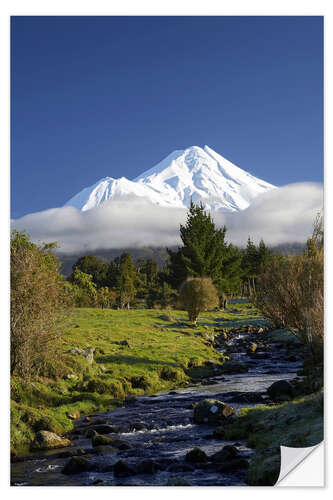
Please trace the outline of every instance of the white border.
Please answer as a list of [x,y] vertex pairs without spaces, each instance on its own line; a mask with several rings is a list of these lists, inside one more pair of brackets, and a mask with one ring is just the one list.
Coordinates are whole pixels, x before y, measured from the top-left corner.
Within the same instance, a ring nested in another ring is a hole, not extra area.
[[[100,497],[121,497],[132,495],[136,498],[168,498],[172,495],[200,497],[207,494],[211,497],[242,492],[250,499],[263,495],[278,495],[283,491],[278,488],[242,488],[232,487],[231,492],[225,492],[228,487],[172,488],[103,488],[99,487],[98,492],[89,488],[43,488],[9,488],[8,447],[8,417],[9,413],[8,398],[9,347],[8,334],[8,278],[9,184],[9,15],[16,15],[325,15],[325,85],[326,89],[325,102],[326,119],[325,128],[325,161],[328,166],[330,145],[328,140],[330,101],[329,89],[333,87],[331,76],[332,72],[331,53],[333,28],[332,23],[331,0],[249,0],[219,1],[207,0],[203,1],[193,0],[131,0],[113,1],[59,0],[55,3],[38,0],[21,1],[17,0],[4,1],[0,5],[1,22],[0,26],[1,74],[1,99],[0,103],[2,127],[0,152],[1,156],[0,180],[1,226],[2,233],[1,258],[1,294],[2,302],[1,317],[2,321],[0,362],[3,372],[1,380],[2,393],[1,430],[1,437],[7,434],[7,440],[2,440],[1,455],[1,472],[6,471],[7,475],[1,474],[1,489],[10,499],[21,496],[35,498],[47,496],[51,499],[63,494],[73,497],[88,498],[96,494]],[[331,184],[329,168],[327,166],[325,171],[326,215],[325,237],[326,241],[326,256],[333,255],[331,249],[331,231],[327,220],[332,212],[332,202],[328,190]],[[297,490],[303,498],[327,494],[330,486],[323,489],[301,488]],[[331,265],[327,258],[326,265],[326,304],[330,303],[330,284],[328,278],[331,274]],[[295,496],[296,491],[285,488],[282,494]],[[326,342],[326,359],[329,360],[329,337]],[[326,419],[328,420],[328,405],[326,405]],[[326,462],[326,470],[330,470],[330,464]],[[329,318],[327,313],[327,333],[329,322]],[[326,441],[328,433],[326,425]]]

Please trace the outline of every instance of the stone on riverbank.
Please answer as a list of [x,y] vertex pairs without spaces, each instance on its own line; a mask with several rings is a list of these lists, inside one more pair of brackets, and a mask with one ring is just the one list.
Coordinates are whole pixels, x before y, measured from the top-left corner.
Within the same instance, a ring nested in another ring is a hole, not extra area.
[[35,438],[31,444],[31,450],[42,450],[58,448],[66,447],[71,445],[71,441],[67,438],[63,438],[52,432],[43,430],[37,432]]
[[285,380],[281,380],[274,382],[267,390],[267,392],[271,399],[275,402],[279,402],[291,400],[294,394],[293,388],[289,382]]
[[79,419],[80,417],[80,412],[67,412],[66,415],[69,419],[74,420]]
[[194,418],[194,423],[199,424],[217,424],[222,422],[226,420],[232,416],[235,412],[234,408],[226,403],[217,400],[211,399],[206,399],[201,401],[195,406],[193,418]]

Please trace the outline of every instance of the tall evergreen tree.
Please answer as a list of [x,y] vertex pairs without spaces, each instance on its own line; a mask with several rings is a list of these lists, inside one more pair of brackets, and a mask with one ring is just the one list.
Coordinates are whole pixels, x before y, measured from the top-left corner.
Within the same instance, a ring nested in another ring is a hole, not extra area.
[[220,278],[216,280],[215,284],[219,293],[220,297],[227,295],[237,294],[240,290],[241,284],[241,270],[242,254],[240,250],[236,247],[231,244],[228,244],[226,255],[223,261],[222,273]]
[[179,248],[176,253],[168,249],[169,259],[168,269],[169,271],[169,282],[173,287],[178,288],[183,281],[189,276],[196,277],[210,277],[215,281],[219,280],[222,272],[223,260],[226,256],[227,252],[227,245],[225,241],[226,227],[217,230],[210,214],[206,212],[202,203],[196,205],[191,201],[186,223],[180,226],[180,235],[183,243],[183,247]]
[[136,290],[135,286],[136,276],[136,270],[131,257],[130,253],[123,253],[119,259],[119,271],[118,278],[117,282],[119,291],[119,300],[121,309],[122,308],[126,307],[130,308],[130,303],[134,300]]

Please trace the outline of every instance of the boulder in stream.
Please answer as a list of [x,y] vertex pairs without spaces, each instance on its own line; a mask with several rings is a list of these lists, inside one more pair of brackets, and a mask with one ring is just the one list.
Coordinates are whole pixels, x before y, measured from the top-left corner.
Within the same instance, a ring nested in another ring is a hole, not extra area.
[[223,422],[232,416],[235,412],[234,408],[226,403],[218,400],[210,399],[206,399],[201,401],[195,406],[194,411],[193,419],[195,424],[217,424]]
[[185,459],[186,462],[197,463],[207,462],[208,458],[205,452],[199,448],[195,448],[191,450],[186,454]]
[[95,446],[112,445],[114,440],[104,435],[94,435],[92,438],[92,445]]
[[114,476],[118,478],[131,476],[136,474],[136,470],[124,461],[120,460],[114,464],[113,469]]
[[118,427],[113,426],[108,424],[98,424],[96,425],[95,424],[87,426],[87,430],[91,430],[95,431],[99,434],[105,434],[116,433],[119,431]]
[[137,472],[140,474],[155,474],[158,468],[159,468],[157,463],[150,459],[147,459],[140,462],[137,467]]
[[211,456],[210,459],[213,462],[222,463],[226,461],[229,461],[233,459],[238,456],[238,451],[236,447],[232,445],[227,445],[222,448],[222,449]]
[[64,474],[68,475],[77,474],[84,472],[91,471],[93,468],[92,464],[86,458],[75,456],[77,457],[73,457],[66,463],[61,472]]

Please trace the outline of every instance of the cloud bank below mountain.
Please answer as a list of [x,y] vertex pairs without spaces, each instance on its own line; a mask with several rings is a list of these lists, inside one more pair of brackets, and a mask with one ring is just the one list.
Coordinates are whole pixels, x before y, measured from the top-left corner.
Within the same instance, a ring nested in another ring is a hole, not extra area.
[[[187,210],[180,208],[157,207],[143,198],[129,196],[121,200],[107,201],[94,209],[83,212],[71,206],[51,209],[27,215],[21,218],[12,220],[12,228],[20,231],[25,230],[35,242],[46,242],[57,241],[61,253],[89,252],[98,249],[111,249],[150,246],[174,246],[180,244],[179,231],[179,224],[185,222]],[[311,233],[316,213],[323,207],[323,189],[321,184],[313,183],[295,183],[278,188],[258,196],[247,209],[232,213],[223,213],[213,212],[212,215],[217,226],[227,225],[227,239],[236,245],[245,246],[248,236],[256,242],[263,238],[266,244],[273,245],[290,242],[304,242]]]

